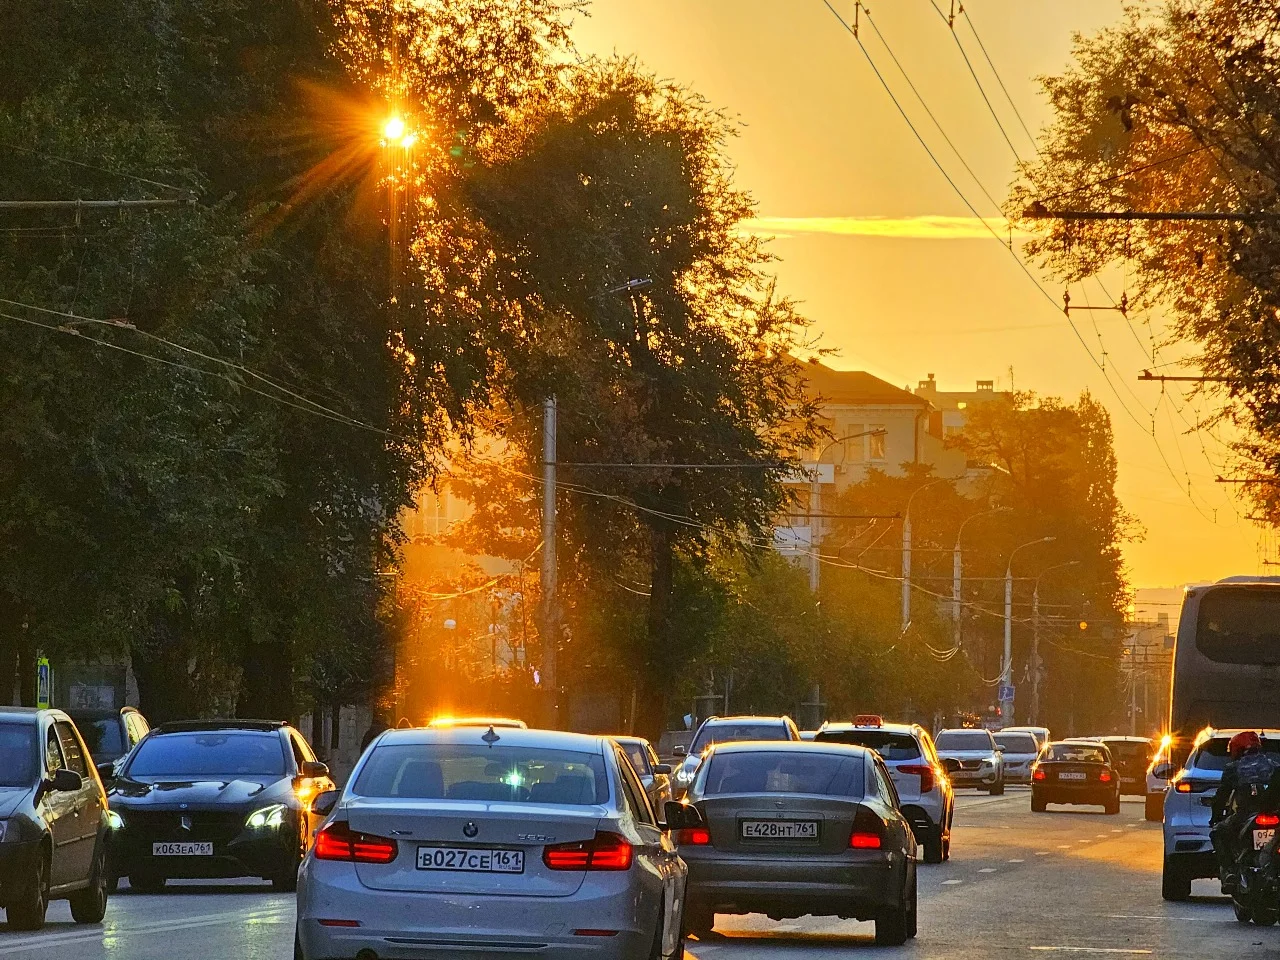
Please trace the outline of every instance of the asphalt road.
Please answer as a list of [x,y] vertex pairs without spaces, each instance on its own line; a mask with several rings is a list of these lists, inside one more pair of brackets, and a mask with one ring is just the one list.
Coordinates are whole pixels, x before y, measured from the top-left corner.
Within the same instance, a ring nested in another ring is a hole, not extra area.
[[[1197,882],[1191,903],[1166,905],[1160,898],[1161,828],[1142,820],[1142,804],[1126,800],[1119,816],[1106,816],[1092,808],[1052,808],[1048,814],[1031,815],[1027,790],[1013,788],[1001,799],[965,793],[960,798],[952,862],[920,868],[920,936],[911,946],[895,949],[874,947],[872,925],[815,918],[775,922],[759,916],[722,918],[711,943],[690,942],[690,954],[698,960],[829,960],[854,956],[961,960],[998,957],[1044,960],[1098,957],[1219,958],[1280,958],[1280,926],[1267,929],[1239,925],[1214,882]],[[101,928],[75,926],[64,903],[51,906],[48,927],[39,934],[17,934],[0,927],[0,960],[224,960],[290,960],[294,913],[292,897],[271,894],[269,886],[176,883],[163,895],[133,895],[123,884]]]

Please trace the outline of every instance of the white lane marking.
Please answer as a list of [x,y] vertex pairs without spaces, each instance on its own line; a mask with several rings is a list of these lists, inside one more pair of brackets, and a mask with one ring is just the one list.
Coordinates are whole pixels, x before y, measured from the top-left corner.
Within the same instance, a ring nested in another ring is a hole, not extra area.
[[1050,851],[1037,851],[1035,855],[1041,857],[1050,855]]
[[89,932],[46,935],[38,935],[19,943],[6,943],[0,950],[0,955],[14,954],[40,948],[90,941],[101,941],[104,937],[117,938],[124,936],[145,935],[224,925],[236,925],[256,921],[283,920],[281,914],[274,912],[262,912],[247,914],[240,912],[230,912],[200,917],[154,922],[136,925],[115,925],[105,929],[100,928]]
[[996,868],[981,868],[978,872],[982,874],[989,874],[997,872]]
[[1010,859],[1007,863],[1016,864],[1025,863],[1025,859]]
[[956,885],[961,884],[965,881],[958,879],[950,879],[942,881],[942,885]]
[[1106,839],[1108,835],[1103,833],[1101,833],[1096,835],[1097,840],[1098,839]]
[[1203,922],[1203,918],[1167,916],[1120,915],[1102,915],[1107,919],[1135,920],[1156,921],[1163,922],[1167,921],[1186,922]]
[[1110,831],[1113,833],[1121,833],[1125,832],[1122,829],[1118,828],[1114,828]]
[[1069,849],[1072,847],[1068,844],[1061,844],[1063,845],[1058,845],[1058,849]]
[[1033,946],[1028,947],[1031,951],[1050,952],[1082,953],[1087,954],[1151,955],[1154,951],[1147,949],[1105,948],[1081,946]]
[[1092,842],[1090,839],[1086,838],[1087,839],[1082,839],[1077,842],[1081,844],[1086,844]]

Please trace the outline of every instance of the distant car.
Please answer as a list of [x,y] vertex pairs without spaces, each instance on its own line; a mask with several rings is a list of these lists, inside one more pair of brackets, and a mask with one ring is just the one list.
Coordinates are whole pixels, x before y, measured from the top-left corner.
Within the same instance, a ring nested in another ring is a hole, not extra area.
[[645,738],[629,736],[621,736],[613,738],[623,749],[624,753],[632,765],[655,811],[664,811],[666,801],[674,800],[672,788],[671,766],[661,762],[649,741]]
[[334,787],[326,765],[318,761],[307,742],[298,731],[282,721],[215,720],[168,723],[156,726],[126,758],[108,796],[116,820],[111,839],[111,871],[116,877],[127,876],[134,891],[159,892],[168,879],[254,877],[269,879],[278,891],[294,890],[299,864],[323,818],[312,812],[313,797]]
[[776,920],[813,914],[874,921],[877,944],[898,946],[916,934],[916,844],[911,825],[900,809],[889,771],[874,750],[837,743],[719,743],[709,749],[685,800],[702,814],[706,826],[677,832],[677,847],[689,870],[686,928],[701,940],[711,934],[717,913],[763,913]]
[[114,766],[149,732],[150,726],[143,715],[135,708],[127,706],[117,710],[66,710],[87,743],[95,765],[105,774],[104,765],[112,764],[110,776],[114,776]]
[[815,741],[818,731],[812,730],[802,730],[799,735],[801,741],[810,742]]
[[1101,805],[1107,814],[1118,814],[1120,810],[1119,772],[1107,747],[1095,741],[1066,740],[1048,744],[1041,752],[1033,767],[1031,805],[1032,812],[1045,812],[1048,804],[1068,804]]
[[677,799],[682,796],[692,781],[704,753],[711,746],[717,743],[749,741],[800,741],[800,732],[790,717],[733,716],[729,717],[710,717],[702,722],[688,750],[678,745],[674,747],[674,753],[680,764],[675,768],[673,788]]
[[[1230,739],[1239,729],[1206,729],[1197,736],[1185,765],[1171,780],[1165,801],[1163,823],[1164,853],[1161,896],[1167,901],[1183,901],[1190,897],[1193,879],[1218,877],[1218,866],[1209,832],[1212,799],[1229,759],[1228,746]],[[1261,732],[1264,752],[1280,755],[1280,731],[1270,730]]]
[[992,734],[986,729],[958,728],[940,731],[935,739],[937,752],[947,771],[953,787],[975,787],[995,795],[1003,794],[1005,789],[1005,777],[1003,756]]
[[1178,769],[1171,756],[1172,738],[1166,735],[1157,746],[1146,771],[1145,782],[1145,797],[1144,818],[1150,822],[1159,822],[1163,821],[1165,801],[1171,779]]
[[1042,748],[1052,740],[1049,728],[1038,726],[1011,726],[1002,728],[1001,733],[1029,733],[1036,739],[1039,749],[1044,749]]
[[1030,784],[1032,775],[1031,768],[1040,752],[1040,746],[1034,735],[1028,732],[1002,730],[993,735],[997,746],[1003,749],[1005,783]]
[[469,727],[492,727],[496,729],[527,729],[527,724],[522,720],[498,717],[466,717],[462,718],[446,717],[436,717],[428,723],[428,728],[433,729]]
[[1122,795],[1139,796],[1146,796],[1146,773],[1149,768],[1156,746],[1150,738],[1122,736],[1104,736],[1097,739],[1108,747],[1120,776],[1120,791]]
[[827,723],[817,732],[816,743],[841,743],[859,745],[875,750],[888,770],[899,798],[902,812],[910,822],[926,863],[939,863],[949,859],[954,808],[954,795],[952,786],[928,732],[916,724],[887,723],[879,716],[866,715],[857,717],[852,723]]
[[111,824],[104,788],[89,758],[87,746],[69,716],[60,710],[0,707],[0,907],[5,908],[9,929],[31,931],[42,929],[50,899],[69,899],[73,920],[85,924],[100,924],[105,914],[108,896],[107,839]]
[[343,793],[323,796],[316,806],[331,813],[300,871],[294,956],[301,960],[361,957],[597,957],[603,960],[677,960],[684,956],[682,929],[687,870],[620,747],[609,738],[551,731],[465,728],[387,730],[365,751]]

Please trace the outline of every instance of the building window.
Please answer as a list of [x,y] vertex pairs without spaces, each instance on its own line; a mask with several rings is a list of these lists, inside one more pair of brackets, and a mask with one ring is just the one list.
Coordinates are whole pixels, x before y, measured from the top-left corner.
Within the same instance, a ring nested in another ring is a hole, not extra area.
[[887,459],[887,436],[883,425],[870,425],[867,430],[882,432],[868,434],[867,442],[868,459],[874,461],[883,461]]
[[863,460],[863,437],[857,435],[863,433],[865,429],[864,425],[859,423],[850,423],[845,426],[841,435],[849,439],[843,441],[841,462],[857,462]]

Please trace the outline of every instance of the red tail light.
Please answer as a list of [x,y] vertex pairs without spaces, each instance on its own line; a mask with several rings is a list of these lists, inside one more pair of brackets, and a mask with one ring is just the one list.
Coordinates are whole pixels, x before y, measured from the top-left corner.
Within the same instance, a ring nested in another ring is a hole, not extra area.
[[880,818],[865,807],[859,806],[855,816],[849,844],[850,849],[869,850],[881,850],[884,842],[884,825]]
[[383,837],[352,831],[346,821],[332,821],[317,834],[313,853],[317,859],[347,861],[361,863],[386,864],[395,860],[399,849],[396,841]]
[[1105,769],[1100,772],[1099,777],[1100,782],[1104,783],[1108,783],[1112,781],[1112,775],[1110,771]]
[[1280,816],[1268,813],[1260,813],[1255,818],[1255,825],[1258,827],[1264,827],[1271,828],[1280,826]]
[[1035,781],[1044,781],[1048,778],[1046,772],[1042,769],[1037,768],[1033,771],[1032,778]]
[[860,833],[855,831],[851,836],[850,841],[850,847],[854,849],[862,849],[879,850],[882,846],[882,841],[879,835],[874,833]]
[[544,850],[543,861],[547,868],[553,870],[577,870],[624,871],[629,869],[633,861],[634,851],[630,843],[624,838],[614,833],[599,831],[592,840],[547,846]]
[[897,768],[899,773],[909,775],[918,775],[920,779],[920,794],[928,793],[932,791],[935,785],[936,772],[931,765],[916,765],[904,765]]
[[682,846],[687,845],[695,846],[710,845],[711,841],[710,830],[704,827],[679,830],[677,834],[677,844]]

